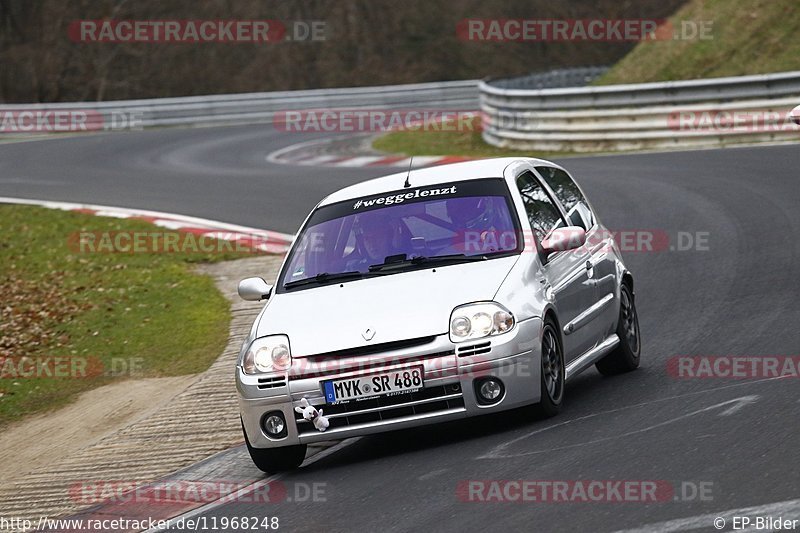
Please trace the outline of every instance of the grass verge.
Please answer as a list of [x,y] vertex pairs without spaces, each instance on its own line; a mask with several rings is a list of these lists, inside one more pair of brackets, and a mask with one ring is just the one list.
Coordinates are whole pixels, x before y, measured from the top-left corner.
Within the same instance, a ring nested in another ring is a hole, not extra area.
[[209,277],[193,273],[192,263],[228,260],[241,256],[242,252],[192,253],[189,247],[181,253],[85,253],[69,240],[79,232],[144,232],[173,233],[143,221],[115,219],[29,206],[0,205],[0,346],[0,427],[28,415],[62,406],[83,391],[121,379],[185,375],[204,371],[222,351],[227,341],[230,318],[229,305]]
[[643,41],[605,74],[593,83],[597,85],[649,82],[760,74],[800,69],[800,40],[796,38],[800,27],[800,11],[796,0],[691,0],[670,19],[673,28],[680,29],[684,20],[690,28],[685,31],[690,35],[701,23],[710,24],[706,39]]
[[447,131],[425,130],[421,129],[390,132],[374,140],[372,145],[376,150],[409,156],[440,156],[445,155],[481,158],[503,157],[507,156],[548,158],[555,157],[563,157],[576,154],[565,152],[539,152],[533,153],[526,151],[512,150],[495,147],[485,142],[481,136],[480,117],[474,117],[471,122],[469,127],[461,128],[441,128]]

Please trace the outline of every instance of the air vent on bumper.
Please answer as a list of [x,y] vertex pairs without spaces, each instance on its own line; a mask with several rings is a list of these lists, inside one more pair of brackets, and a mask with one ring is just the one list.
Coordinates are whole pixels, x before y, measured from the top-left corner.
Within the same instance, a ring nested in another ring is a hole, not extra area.
[[258,378],[258,389],[262,390],[266,389],[270,389],[282,387],[286,386],[286,380],[285,376],[274,376],[272,377]]
[[464,357],[485,354],[491,352],[491,342],[489,341],[480,343],[466,346],[462,346],[457,348],[457,355],[460,357]]

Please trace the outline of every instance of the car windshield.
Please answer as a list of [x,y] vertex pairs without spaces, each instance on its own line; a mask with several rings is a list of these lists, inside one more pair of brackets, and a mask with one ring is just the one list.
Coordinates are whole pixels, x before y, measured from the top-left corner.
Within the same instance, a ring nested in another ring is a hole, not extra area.
[[487,259],[518,252],[521,248],[517,221],[505,182],[500,177],[449,183],[444,185],[405,189],[376,196],[357,198],[319,208],[312,214],[298,238],[282,273],[278,286],[283,289],[356,279],[371,275],[381,275],[425,267]]

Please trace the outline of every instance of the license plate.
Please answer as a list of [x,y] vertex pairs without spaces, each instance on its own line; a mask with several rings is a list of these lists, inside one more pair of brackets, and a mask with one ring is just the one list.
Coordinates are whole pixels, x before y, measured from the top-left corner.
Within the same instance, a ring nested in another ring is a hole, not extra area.
[[323,382],[323,389],[327,403],[345,403],[350,401],[367,399],[381,396],[411,393],[423,388],[423,366],[407,368],[382,373],[328,381]]

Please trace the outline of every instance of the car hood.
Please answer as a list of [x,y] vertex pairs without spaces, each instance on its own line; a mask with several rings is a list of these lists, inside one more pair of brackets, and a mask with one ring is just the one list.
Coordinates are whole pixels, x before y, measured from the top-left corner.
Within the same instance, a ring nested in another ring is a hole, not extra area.
[[[456,306],[471,302],[491,300],[519,256],[512,256],[484,261],[430,268],[329,285],[274,295],[264,310],[257,328],[257,337],[273,334],[285,334],[289,337],[292,357],[300,357],[388,342],[411,339],[447,333],[450,314]],[[370,328],[375,334],[368,342],[363,334]]]

